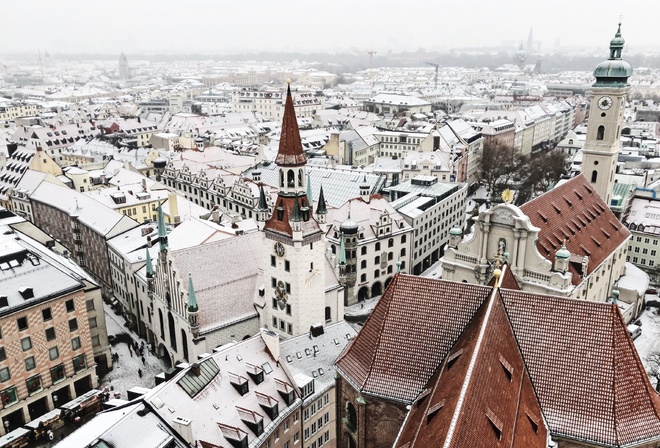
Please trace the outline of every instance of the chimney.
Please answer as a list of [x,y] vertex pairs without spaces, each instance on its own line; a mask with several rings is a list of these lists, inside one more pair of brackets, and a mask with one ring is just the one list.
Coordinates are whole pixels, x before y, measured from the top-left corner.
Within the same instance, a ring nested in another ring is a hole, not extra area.
[[172,421],[172,426],[174,430],[182,436],[187,443],[191,445],[193,444],[192,425],[192,421],[186,418],[176,416]]
[[193,375],[197,377],[200,376],[201,372],[200,364],[197,361],[190,366],[190,371]]
[[147,188],[146,179],[142,179],[142,186],[143,192],[147,192]]

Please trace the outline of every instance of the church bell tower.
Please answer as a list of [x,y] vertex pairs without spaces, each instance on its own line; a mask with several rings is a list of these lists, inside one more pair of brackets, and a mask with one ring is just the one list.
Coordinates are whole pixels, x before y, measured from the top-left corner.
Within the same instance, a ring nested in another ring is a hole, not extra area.
[[629,91],[628,79],[632,74],[632,69],[629,63],[621,59],[621,54],[625,42],[621,35],[621,23],[610,45],[610,57],[598,65],[594,72],[596,80],[592,87],[592,94],[586,140],[583,149],[583,157],[581,171],[605,202],[610,206],[618,157],[621,147],[620,138],[626,102],[626,97]]
[[290,88],[288,85],[287,90],[279,148],[275,161],[278,174],[278,196],[274,204],[272,216],[263,224],[266,258],[264,272],[266,301],[261,313],[261,326],[277,333],[282,338],[288,338],[310,331],[311,325],[324,324],[328,315],[337,316],[339,311],[325,304],[325,265],[323,231],[315,219],[307,189],[306,157],[303,151]]

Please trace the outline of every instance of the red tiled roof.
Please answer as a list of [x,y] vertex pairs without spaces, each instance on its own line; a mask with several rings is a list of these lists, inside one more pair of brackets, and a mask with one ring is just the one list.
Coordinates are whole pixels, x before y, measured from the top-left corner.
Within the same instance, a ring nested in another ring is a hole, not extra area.
[[[441,366],[428,386],[433,389],[432,393],[416,401],[395,445],[402,448],[407,443],[410,448],[417,447],[440,446],[450,441],[449,447],[470,448],[477,446],[477,441],[484,446],[518,446],[528,448],[547,448],[547,432],[542,413],[501,299],[496,293],[492,298],[484,302]],[[458,399],[464,389],[463,401]],[[473,357],[475,361],[471,371],[470,366]]]
[[617,308],[607,304],[504,290],[500,290],[501,294],[540,402],[552,433],[573,438],[585,439],[611,446],[621,446],[652,437],[660,438],[660,398],[651,385]]
[[[291,222],[293,215],[295,198],[287,196],[280,195],[275,202],[272,215],[268,221],[264,224],[264,230],[270,230],[285,236],[292,237],[293,233]],[[322,232],[317,222],[313,217],[313,212],[310,207],[309,214],[309,219],[302,222],[303,237],[310,235],[314,233]],[[307,196],[301,192],[298,198],[299,202],[301,208],[305,206],[309,207]],[[283,216],[282,220],[278,220],[277,210],[281,205],[283,209]]]
[[296,116],[289,85],[287,89],[287,94],[285,103],[279,147],[275,162],[279,166],[298,166],[306,164],[306,157],[303,150]]
[[[541,229],[538,235],[537,248],[542,255],[554,262],[555,252],[560,249],[565,239],[567,248],[572,254],[589,257],[588,270],[589,274],[596,268],[618,247],[627,239],[630,233],[618,220],[584,176],[581,174],[520,207],[523,212],[529,217],[532,224]],[[571,262],[570,270],[573,274],[573,285],[581,283],[581,276],[575,265]]]
[[[606,304],[500,289],[500,295],[551,433],[568,438],[581,439],[607,446],[623,446],[641,440],[660,438],[660,398],[652,387],[631,341],[624,323],[616,307]],[[472,285],[399,274],[393,280],[361,331],[337,362],[338,371],[363,393],[410,403],[430,385],[429,380],[450,351],[492,289],[486,286]],[[491,379],[484,375],[469,387],[484,387]],[[502,423],[508,418],[491,409]],[[451,406],[451,397],[447,395],[444,406]]]
[[396,275],[352,344],[337,361],[337,366],[358,388],[366,393],[408,402],[412,402],[422,389],[490,291],[488,287],[477,285],[445,281],[440,289],[436,280],[406,275]]

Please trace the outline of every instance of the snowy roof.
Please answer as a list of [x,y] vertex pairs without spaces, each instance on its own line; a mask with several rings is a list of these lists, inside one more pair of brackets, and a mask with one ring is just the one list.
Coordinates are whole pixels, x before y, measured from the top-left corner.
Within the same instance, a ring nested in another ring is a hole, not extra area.
[[[141,401],[127,406],[118,407],[98,414],[91,420],[56,445],[61,448],[78,448],[92,446],[111,446],[115,448],[161,448],[165,446],[176,448],[183,448],[189,445],[182,442],[173,430],[164,422],[169,423],[171,416],[163,417],[149,410]],[[101,441],[106,442],[102,445],[97,445]]]
[[200,312],[199,321],[201,333],[209,332],[237,321],[257,316],[253,301],[261,282],[259,272],[263,251],[262,232],[257,232],[197,246],[170,252],[173,263],[182,281],[191,273]]
[[116,212],[91,198],[68,188],[44,182],[40,184],[31,196],[31,199],[54,207],[72,216],[77,216],[79,221],[95,231],[101,235],[110,237],[113,236],[138,225],[135,221],[128,217]]
[[[324,334],[310,338],[307,333],[281,342],[280,347],[280,354],[281,362],[285,363],[290,372],[294,377],[301,374],[314,379],[316,395],[335,385],[335,372],[334,363],[344,349],[357,333],[347,322],[343,320],[324,327]],[[298,384],[299,388],[305,384]]]
[[[258,420],[262,418],[264,431],[262,437],[268,437],[273,429],[289,416],[292,411],[301,404],[296,391],[293,395],[293,400],[288,406],[278,391],[284,387],[293,390],[287,373],[281,364],[271,356],[260,334],[242,342],[225,346],[203,361],[213,360],[218,369],[218,373],[206,380],[200,391],[191,397],[182,384],[179,384],[184,377],[194,375],[189,368],[182,371],[160,389],[146,396],[145,399],[163,419],[169,421],[176,417],[181,417],[192,421],[191,426],[193,439],[213,444],[215,446],[234,446],[219,427],[221,425],[234,428],[247,437],[248,446],[259,446],[257,441],[264,441],[257,437],[246,423],[246,418]],[[261,404],[278,403],[278,414],[273,421]],[[234,384],[247,383],[247,392],[242,395]],[[254,375],[263,375],[263,381],[256,383]]]

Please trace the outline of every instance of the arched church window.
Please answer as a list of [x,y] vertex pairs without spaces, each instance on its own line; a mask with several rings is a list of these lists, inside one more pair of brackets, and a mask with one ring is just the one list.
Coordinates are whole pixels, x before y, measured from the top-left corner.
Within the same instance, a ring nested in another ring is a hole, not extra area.
[[597,177],[598,173],[595,169],[594,171],[593,169],[591,177],[591,182],[594,183],[597,181]]
[[175,351],[177,350],[176,337],[176,329],[174,324],[174,320],[173,316],[171,312],[168,312],[168,322],[170,341],[170,345]]
[[602,125],[600,125],[597,130],[597,134],[596,139],[599,140],[603,140],[604,138],[605,127]]
[[292,188],[295,187],[295,174],[293,170],[289,170],[287,173],[287,186]]
[[569,139],[569,140],[568,144],[571,145],[573,144],[573,139]]
[[279,175],[280,179],[280,187],[284,187],[284,175],[283,171],[280,171]]
[[298,178],[298,187],[302,187],[303,185],[303,170],[301,169],[299,169]]
[[349,402],[349,403],[346,404],[346,414],[348,426],[351,431],[354,432],[357,430],[357,413],[353,404]]

